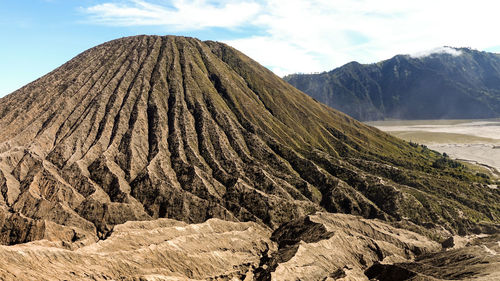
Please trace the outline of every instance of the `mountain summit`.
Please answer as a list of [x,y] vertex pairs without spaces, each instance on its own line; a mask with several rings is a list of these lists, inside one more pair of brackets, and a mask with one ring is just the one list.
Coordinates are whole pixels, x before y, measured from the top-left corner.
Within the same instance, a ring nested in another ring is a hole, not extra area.
[[54,71],[0,100],[0,241],[4,244],[14,244],[45,239],[61,240],[70,243],[83,243],[109,237],[115,225],[131,221],[170,218],[190,223],[201,223],[212,217],[232,221],[252,221],[272,229],[292,220],[317,211],[339,212],[420,225],[432,224],[453,233],[490,230],[500,217],[500,195],[496,190],[472,186],[471,181],[482,179],[462,170],[430,166],[442,156],[423,147],[416,147],[359,122],[310,98],[238,51],[224,44],[182,37],[137,36],[114,40],[86,51]]
[[[494,236],[474,242],[465,248],[442,252],[440,242],[447,247],[455,245],[454,234],[499,233],[500,193],[487,185],[487,180],[471,173],[463,166],[425,147],[399,140],[313,100],[238,51],[224,44],[182,37],[137,36],[114,40],[86,51],[54,71],[0,100],[0,244],[0,280],[325,280],[343,278],[357,280],[377,280],[457,279],[481,275],[495,280],[500,259],[490,253],[499,249]],[[414,262],[423,253],[426,258]]]
[[390,59],[374,64],[363,65],[356,62],[352,62],[331,71],[319,74],[297,74],[286,76],[285,80],[314,98],[359,120],[398,119],[459,119],[492,118],[500,117],[500,54],[482,52],[466,48],[443,47],[427,52],[410,55],[398,55]]

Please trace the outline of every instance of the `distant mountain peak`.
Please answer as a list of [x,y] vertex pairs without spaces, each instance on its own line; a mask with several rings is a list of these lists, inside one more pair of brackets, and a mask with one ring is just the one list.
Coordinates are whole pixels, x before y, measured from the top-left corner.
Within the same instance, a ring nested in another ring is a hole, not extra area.
[[496,54],[480,51],[469,48],[458,48],[445,46],[411,55],[397,55],[387,60],[372,64],[357,65],[350,63],[328,72],[317,75],[291,75],[284,78],[285,80],[314,98],[359,120],[396,119],[438,119],[442,118],[453,119],[500,118],[500,57]]

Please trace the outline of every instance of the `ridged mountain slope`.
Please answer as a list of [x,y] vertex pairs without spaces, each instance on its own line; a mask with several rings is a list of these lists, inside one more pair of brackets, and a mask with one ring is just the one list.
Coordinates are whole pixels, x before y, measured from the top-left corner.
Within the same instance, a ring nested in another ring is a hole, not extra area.
[[42,239],[70,241],[84,244],[109,236],[114,225],[133,220],[146,220],[167,217],[195,224],[213,218],[236,221],[253,221],[272,228],[296,218],[316,211],[341,212],[388,220],[399,220],[411,224],[443,226],[450,232],[491,231],[498,227],[500,194],[497,190],[471,185],[471,181],[480,179],[464,171],[433,169],[430,164],[441,156],[422,147],[415,148],[374,128],[362,124],[310,98],[241,53],[223,44],[182,37],[137,36],[115,40],[88,50],[47,75],[0,100],[0,241],[4,244],[13,244]]
[[500,55],[464,48],[448,49],[455,51],[454,55],[447,53],[436,53],[420,57],[414,57],[406,55],[398,55],[390,59],[374,64],[363,65],[356,62],[352,62],[331,71],[319,74],[297,74],[286,76],[285,80],[314,98],[359,120],[398,119],[458,119],[491,118],[500,117]]

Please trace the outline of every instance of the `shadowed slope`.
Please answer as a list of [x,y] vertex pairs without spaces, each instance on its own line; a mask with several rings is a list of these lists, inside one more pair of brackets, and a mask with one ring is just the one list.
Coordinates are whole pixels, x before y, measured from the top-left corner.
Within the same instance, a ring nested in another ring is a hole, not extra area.
[[417,148],[358,122],[311,99],[241,53],[223,44],[182,37],[137,36],[115,40],[86,51],[51,73],[2,99],[0,105],[0,241],[6,245],[40,239],[84,241],[107,237],[114,225],[131,220],[145,220],[164,217],[195,223],[214,218],[237,221],[255,221],[273,228],[294,218],[320,210],[358,214],[365,217],[392,220],[408,219],[417,224],[432,222],[443,225],[450,231],[488,230],[473,221],[498,222],[500,194],[495,190],[474,188],[468,183],[455,180],[453,172],[436,171],[429,165],[439,156],[428,150]]

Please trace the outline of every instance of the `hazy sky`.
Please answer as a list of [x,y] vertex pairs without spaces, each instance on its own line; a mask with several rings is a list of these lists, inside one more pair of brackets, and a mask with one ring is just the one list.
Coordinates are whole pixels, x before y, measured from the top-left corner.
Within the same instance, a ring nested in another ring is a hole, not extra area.
[[458,1],[438,0],[301,0],[275,1],[245,0],[239,1],[219,0],[0,0],[0,97],[47,73],[86,49],[115,38],[140,34],[168,34],[192,36],[205,40],[223,41],[242,51],[279,75],[297,72],[315,72],[329,70],[353,60],[366,64],[389,58],[397,54],[413,54],[441,46],[470,47],[481,50],[500,52],[500,39],[498,32],[500,25],[500,1],[492,0]]

